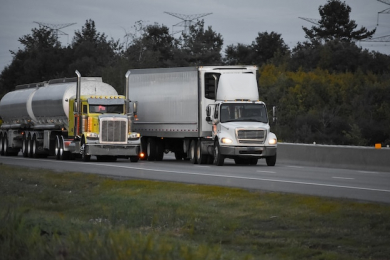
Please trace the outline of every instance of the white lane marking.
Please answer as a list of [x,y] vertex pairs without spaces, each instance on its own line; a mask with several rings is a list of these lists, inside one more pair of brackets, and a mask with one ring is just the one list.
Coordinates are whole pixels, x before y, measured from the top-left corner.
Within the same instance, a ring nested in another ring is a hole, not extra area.
[[300,169],[305,167],[299,166],[287,166],[285,167],[294,168],[299,168]]
[[[264,178],[248,177],[229,175],[212,174],[202,173],[196,173],[176,171],[165,170],[153,169],[125,166],[110,164],[98,164],[104,166],[122,168],[138,170],[149,171],[160,172],[175,173],[191,175],[196,175],[212,177],[230,178],[237,179],[249,180],[264,181],[295,184],[307,185],[327,187],[338,188],[354,189],[359,190],[373,191],[390,193],[390,190],[369,188],[352,186],[338,185],[327,184],[307,182],[291,181],[286,180],[270,179]],[[63,161],[56,160],[55,163],[67,163],[83,165],[98,165],[95,163],[81,162]],[[11,159],[29,160],[42,161],[47,162],[52,160],[28,159],[30,158],[13,158]]]
[[333,177],[331,178],[338,179],[351,180],[356,179],[354,178],[340,177]]
[[269,171],[262,171],[258,170],[257,172],[262,173],[275,173],[277,172]]
[[360,173],[374,174],[379,174],[379,172],[369,171],[357,171]]

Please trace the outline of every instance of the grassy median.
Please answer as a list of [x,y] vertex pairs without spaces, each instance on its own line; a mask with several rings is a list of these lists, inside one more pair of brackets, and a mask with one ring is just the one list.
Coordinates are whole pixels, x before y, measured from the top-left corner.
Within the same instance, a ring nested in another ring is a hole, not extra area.
[[116,180],[95,175],[70,172],[57,172],[0,165],[0,259],[188,259],[390,259],[390,205],[358,202],[289,194],[274,193],[222,187],[141,180]]

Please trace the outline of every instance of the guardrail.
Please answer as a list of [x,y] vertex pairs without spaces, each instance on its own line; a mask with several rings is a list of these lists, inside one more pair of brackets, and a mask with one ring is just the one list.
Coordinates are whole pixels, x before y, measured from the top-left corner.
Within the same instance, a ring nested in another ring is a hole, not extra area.
[[335,168],[356,169],[366,171],[381,171],[390,172],[390,148],[386,147],[379,149],[372,147],[350,146],[322,145],[314,144],[278,143],[277,161],[283,163],[290,163],[296,165],[301,165],[322,167]]

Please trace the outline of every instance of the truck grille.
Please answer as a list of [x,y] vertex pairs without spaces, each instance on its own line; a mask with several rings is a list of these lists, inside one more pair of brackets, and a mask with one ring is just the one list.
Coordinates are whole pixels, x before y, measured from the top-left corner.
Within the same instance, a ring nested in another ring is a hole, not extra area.
[[100,124],[101,129],[100,134],[100,142],[105,143],[127,143],[128,128],[127,121],[126,119],[110,118],[102,118]]
[[243,143],[250,144],[250,143],[255,144],[262,144],[265,142],[266,136],[266,131],[264,130],[238,130],[237,133],[237,138],[239,143]]

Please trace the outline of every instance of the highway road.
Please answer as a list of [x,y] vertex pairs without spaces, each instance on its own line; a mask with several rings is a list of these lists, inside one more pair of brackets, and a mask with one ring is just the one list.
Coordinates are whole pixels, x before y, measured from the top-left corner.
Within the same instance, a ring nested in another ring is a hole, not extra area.
[[266,166],[265,161],[260,159],[257,166],[238,166],[231,160],[225,160],[225,166],[221,167],[210,165],[194,165],[187,161],[176,161],[171,153],[164,156],[164,161],[157,162],[141,161],[135,163],[119,158],[117,162],[96,162],[93,156],[90,162],[74,161],[59,161],[52,158],[42,159],[23,158],[22,156],[12,157],[0,156],[0,163],[26,167],[52,169],[58,171],[70,171],[99,174],[110,177],[126,179],[145,179],[200,184],[227,186],[266,191],[301,194],[358,200],[376,202],[390,203],[390,172],[382,172],[329,168],[298,166],[279,162],[273,167]]

